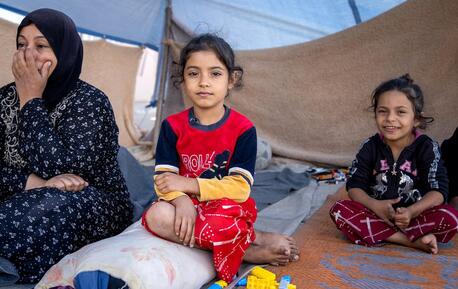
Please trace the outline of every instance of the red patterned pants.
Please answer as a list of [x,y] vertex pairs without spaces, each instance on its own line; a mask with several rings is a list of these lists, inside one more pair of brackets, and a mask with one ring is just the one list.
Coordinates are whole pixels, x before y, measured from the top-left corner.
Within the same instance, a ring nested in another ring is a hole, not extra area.
[[[241,204],[229,199],[224,199],[202,202],[192,198],[193,202],[198,213],[196,218],[195,227],[195,240],[197,245],[201,248],[213,251],[213,259],[218,278],[230,283],[237,272],[243,259],[246,250],[255,239],[254,227],[253,226],[257,216],[257,210],[254,200],[251,198]],[[145,220],[146,212],[145,212],[142,219],[142,224],[148,231],[157,236],[155,233],[148,228]]]
[[[330,208],[330,215],[339,230],[341,230],[347,238],[356,244],[367,246],[374,246],[382,243],[399,230],[397,227],[390,226],[377,216],[370,210],[361,204],[357,202],[349,200],[339,200]],[[425,211],[411,220],[408,227],[402,231],[412,242],[419,238],[428,234],[434,234],[439,242],[446,243],[458,232],[458,213],[451,205],[440,205]]]

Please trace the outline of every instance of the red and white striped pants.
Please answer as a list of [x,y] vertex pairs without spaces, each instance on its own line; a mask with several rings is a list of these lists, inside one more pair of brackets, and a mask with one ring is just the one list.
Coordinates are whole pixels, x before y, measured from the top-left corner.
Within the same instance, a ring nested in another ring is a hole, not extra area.
[[[339,230],[341,230],[347,238],[356,244],[367,246],[375,246],[382,243],[389,237],[401,230],[386,223],[373,212],[361,204],[351,200],[339,200],[330,208],[330,215]],[[434,234],[439,242],[446,243],[458,232],[458,213],[451,205],[440,205],[425,211],[411,220],[408,227],[402,231],[412,242],[428,234]]]

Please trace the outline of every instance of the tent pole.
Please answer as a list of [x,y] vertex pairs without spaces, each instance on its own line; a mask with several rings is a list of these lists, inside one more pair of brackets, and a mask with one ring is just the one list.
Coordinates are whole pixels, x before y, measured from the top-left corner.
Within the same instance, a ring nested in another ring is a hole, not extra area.
[[160,126],[162,122],[163,118],[163,106],[166,98],[165,93],[168,71],[168,62],[170,51],[170,47],[167,43],[167,41],[170,37],[171,24],[172,8],[171,4],[172,0],[166,0],[167,4],[165,11],[165,22],[163,35],[163,39],[161,44],[162,48],[162,53],[160,61],[161,67],[157,103],[156,117],[155,124],[153,130],[153,137],[152,141],[153,147],[153,155],[157,144],[158,137],[160,130]]

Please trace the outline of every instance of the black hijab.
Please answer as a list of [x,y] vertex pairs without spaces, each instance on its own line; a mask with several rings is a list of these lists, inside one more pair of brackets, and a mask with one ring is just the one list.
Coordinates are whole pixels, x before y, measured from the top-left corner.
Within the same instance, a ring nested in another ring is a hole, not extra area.
[[81,71],[83,56],[83,46],[75,25],[71,18],[61,12],[51,9],[43,8],[45,9],[39,9],[29,13],[22,21],[19,26],[17,32],[16,42],[17,44],[19,34],[23,27],[27,26],[33,23],[48,41],[57,59],[57,66],[50,76],[48,80],[44,91],[42,97],[48,110],[51,110],[75,87],[80,75]]

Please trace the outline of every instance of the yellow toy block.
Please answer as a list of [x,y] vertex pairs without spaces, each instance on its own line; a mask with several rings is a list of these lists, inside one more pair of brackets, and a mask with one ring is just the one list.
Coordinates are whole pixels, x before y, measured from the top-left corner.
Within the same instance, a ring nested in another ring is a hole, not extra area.
[[249,289],[277,289],[278,287],[278,283],[274,280],[261,279],[256,277],[257,276],[249,275],[247,279],[247,284],[246,288]]
[[296,285],[290,284],[288,284],[287,287],[287,289],[296,289]]
[[254,277],[255,276],[260,279],[273,280],[277,279],[276,278],[276,276],[274,273],[267,270],[261,267],[257,266],[256,266],[252,269],[251,273]]
[[217,284],[221,286],[223,288],[229,285],[228,284],[228,283],[223,280],[218,280],[220,281],[216,281],[215,284]]
[[207,288],[210,289],[220,289],[224,288],[229,284],[223,280],[218,280],[209,287]]

